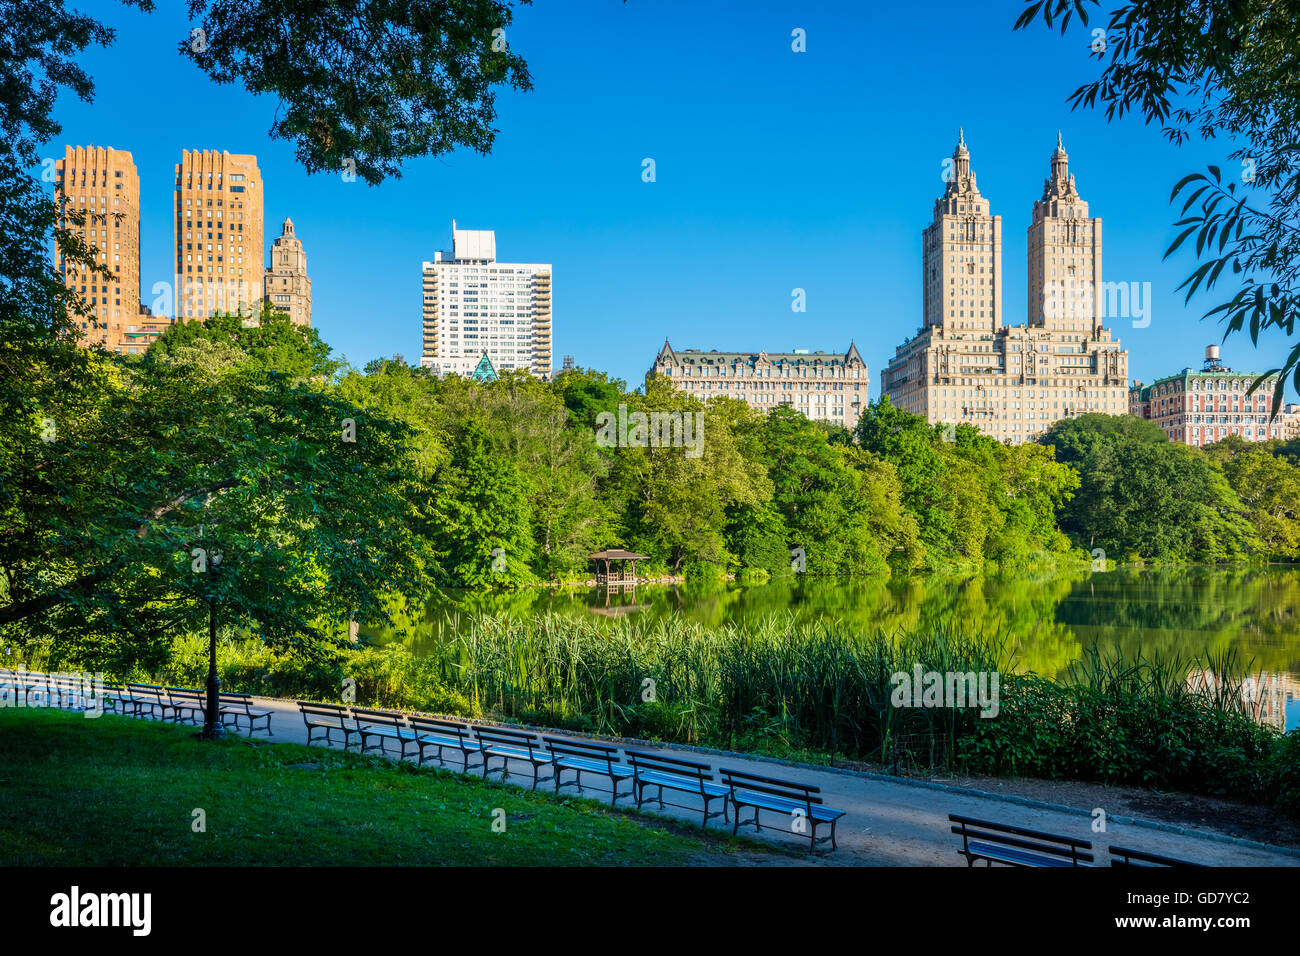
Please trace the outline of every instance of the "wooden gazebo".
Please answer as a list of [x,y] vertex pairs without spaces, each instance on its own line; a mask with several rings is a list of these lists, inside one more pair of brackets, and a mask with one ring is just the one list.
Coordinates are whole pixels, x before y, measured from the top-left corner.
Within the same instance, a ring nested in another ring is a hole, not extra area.
[[[590,560],[603,566],[603,572],[598,568],[596,578],[598,584],[630,584],[636,581],[636,561],[650,560],[649,556],[642,555],[619,549],[610,549],[588,556]],[[631,562],[630,571],[627,562]],[[617,567],[612,569],[612,564]]]

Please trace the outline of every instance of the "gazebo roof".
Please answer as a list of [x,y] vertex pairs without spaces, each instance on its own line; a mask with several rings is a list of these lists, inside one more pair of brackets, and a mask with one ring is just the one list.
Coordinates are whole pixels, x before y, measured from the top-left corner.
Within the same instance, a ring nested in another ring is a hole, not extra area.
[[650,560],[650,556],[633,553],[625,550],[617,549],[611,549],[597,553],[588,556],[590,560]]

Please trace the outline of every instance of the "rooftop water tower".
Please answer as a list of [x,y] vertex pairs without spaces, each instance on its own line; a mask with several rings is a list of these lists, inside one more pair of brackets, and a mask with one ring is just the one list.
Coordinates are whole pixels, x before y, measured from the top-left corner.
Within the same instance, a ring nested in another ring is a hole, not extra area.
[[1220,357],[1220,349],[1218,345],[1208,345],[1205,349],[1205,360],[1203,366],[1203,371],[1209,372],[1226,371],[1232,371],[1221,364]]

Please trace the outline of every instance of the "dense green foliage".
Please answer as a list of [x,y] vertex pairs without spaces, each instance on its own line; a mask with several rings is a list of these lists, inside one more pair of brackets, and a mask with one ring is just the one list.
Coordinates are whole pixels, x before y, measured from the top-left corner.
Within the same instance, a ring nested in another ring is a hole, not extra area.
[[[1299,469],[1290,445],[1226,442],[1207,451],[1171,443],[1155,425],[1125,416],[1091,415],[1060,421],[1037,443],[1006,446],[964,424],[946,432],[882,400],[866,410],[854,434],[809,421],[785,406],[765,415],[727,397],[702,402],[653,377],[636,393],[598,373],[573,369],[546,383],[519,371],[486,385],[454,376],[442,379],[397,359],[374,361],[363,370],[340,365],[317,334],[268,309],[257,322],[226,315],[171,327],[140,362],[88,352],[96,389],[70,391],[57,415],[27,415],[0,454],[5,483],[0,498],[0,628],[11,641],[55,642],[58,653],[92,662],[161,662],[173,638],[200,629],[214,599],[221,623],[231,618],[273,643],[328,644],[345,634],[347,620],[391,627],[395,610],[418,606],[435,586],[486,588],[581,580],[592,573],[586,555],[613,545],[650,555],[641,572],[684,575],[692,587],[709,588],[727,573],[749,582],[792,576],[875,577],[916,570],[1082,564],[1099,548],[1110,562],[1294,561],[1300,558]],[[598,441],[603,413],[667,415],[698,422],[694,447],[647,447]],[[225,557],[218,573],[196,574],[190,559],[196,547]]]

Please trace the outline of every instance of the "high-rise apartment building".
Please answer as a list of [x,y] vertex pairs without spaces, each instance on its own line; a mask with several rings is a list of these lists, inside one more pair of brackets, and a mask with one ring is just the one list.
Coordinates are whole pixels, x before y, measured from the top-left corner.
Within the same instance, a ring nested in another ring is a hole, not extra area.
[[74,230],[96,249],[96,262],[112,273],[108,278],[67,262],[59,251],[55,249],[55,265],[68,287],[79,295],[94,318],[75,318],[83,333],[80,343],[89,346],[100,344],[111,351],[128,352],[140,351],[135,343],[141,315],[140,234],[140,183],[131,153],[111,148],[66,146],[64,157],[55,164],[56,178],[66,198],[65,213],[85,213],[85,222],[78,226],[66,215],[61,225]]
[[282,234],[273,241],[269,264],[264,279],[264,297],[271,307],[288,315],[294,324],[311,326],[311,281],[307,274],[306,256],[301,240],[296,237],[293,222],[287,217],[282,228]]
[[676,386],[701,399],[723,396],[738,399],[759,410],[768,411],[780,405],[790,405],[811,420],[826,421],[852,430],[869,400],[869,380],[867,367],[853,343],[844,354],[798,349],[788,352],[727,352],[692,350],[674,350],[666,340],[649,373],[666,375]]
[[450,253],[436,252],[433,260],[422,263],[423,316],[423,345],[421,366],[435,369],[440,374],[471,375],[485,354],[498,372],[522,368],[545,380],[552,374],[552,265],[497,262],[495,232],[457,229],[453,220],[453,248]]
[[1196,446],[1208,445],[1234,434],[1247,441],[1263,441],[1288,438],[1288,415],[1270,421],[1272,399],[1277,378],[1267,378],[1253,394],[1248,394],[1249,387],[1259,378],[1259,373],[1234,371],[1220,363],[1219,346],[1211,345],[1206,348],[1202,370],[1198,372],[1188,368],[1147,385],[1136,379],[1129,391],[1129,414],[1156,422],[1173,441]]
[[175,166],[175,290],[177,319],[202,320],[219,311],[257,315],[264,295],[263,266],[263,188],[255,157],[224,152],[183,150],[182,161]]
[[932,222],[922,233],[924,323],[916,336],[902,344],[882,375],[882,390],[896,405],[936,423],[967,423],[998,439],[1016,444],[1036,437],[1059,419],[1089,412],[1123,415],[1127,410],[1127,355],[1101,322],[1101,220],[1090,217],[1088,206],[1079,195],[1059,136],[1041,199],[1033,204],[1027,247],[1029,266],[1027,322],[1022,326],[1004,326],[1001,290],[1002,237],[1000,217],[992,215],[989,202],[979,193],[963,133],[946,169],[944,193],[935,204]]

